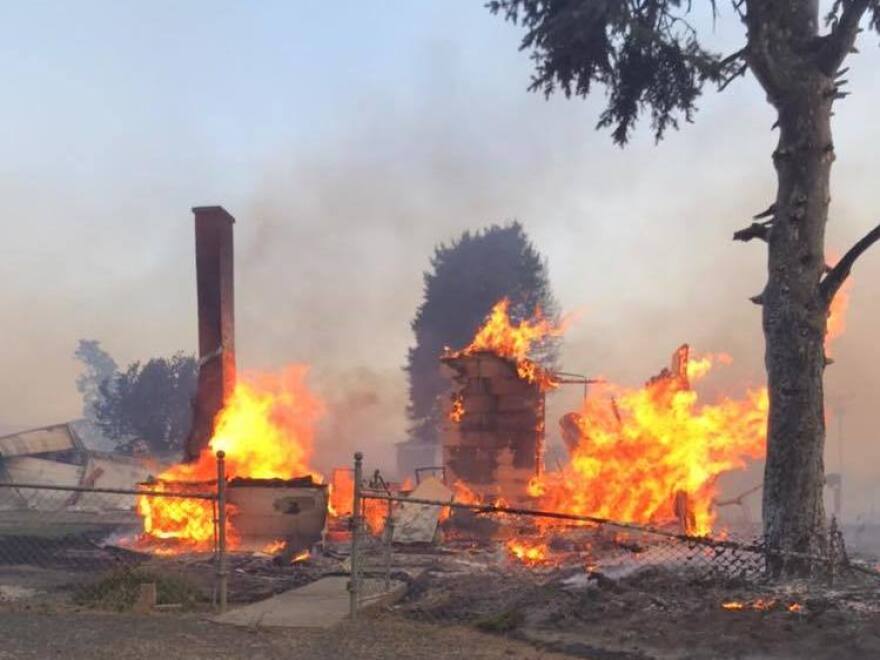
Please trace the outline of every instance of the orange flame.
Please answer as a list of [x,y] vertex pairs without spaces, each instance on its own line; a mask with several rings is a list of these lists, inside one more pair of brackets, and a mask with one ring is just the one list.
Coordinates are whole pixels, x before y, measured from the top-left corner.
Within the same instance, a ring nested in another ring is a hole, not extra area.
[[[216,489],[216,451],[223,450],[226,455],[226,471],[228,478],[242,477],[259,478],[290,478],[310,475],[319,482],[322,477],[309,467],[313,444],[315,423],[323,410],[322,404],[308,389],[305,382],[307,371],[305,366],[295,365],[276,373],[255,373],[244,376],[236,385],[228,401],[215,420],[213,438],[195,462],[176,465],[159,475],[160,484],[152,490],[178,491],[182,488],[203,491]],[[165,542],[164,549],[171,551],[204,551],[212,549],[214,540],[213,503],[205,500],[140,496],[136,505],[143,522],[145,540]],[[230,507],[227,533],[229,548],[236,548],[240,538],[234,528],[235,509]],[[171,549],[166,542],[173,542]],[[201,481],[202,486],[192,484]]]
[[481,500],[480,496],[460,480],[456,480],[452,487],[454,495],[453,501],[457,503],[466,504],[480,504]]
[[[766,611],[773,609],[779,604],[777,599],[773,598],[758,598],[750,602],[734,601],[723,602],[721,605],[722,608],[728,610],[743,610]],[[793,603],[786,608],[791,612],[800,612],[802,608],[798,603]]]
[[462,396],[460,394],[456,394],[453,399],[453,404],[449,414],[449,419],[454,423],[459,423],[464,416],[465,410]]
[[286,542],[282,539],[277,539],[267,544],[267,545],[262,548],[261,552],[265,554],[275,555],[282,551],[286,547]]
[[299,563],[308,560],[310,557],[310,552],[307,550],[303,550],[295,555],[290,562],[292,564]]
[[723,472],[744,467],[747,459],[764,456],[768,399],[766,389],[749,390],[742,400],[724,398],[713,404],[701,403],[696,391],[690,389],[689,380],[698,380],[707,374],[713,362],[730,361],[709,356],[685,366],[678,374],[667,370],[640,389],[608,386],[610,401],[592,398],[585,401],[580,414],[575,416],[580,439],[571,452],[569,464],[560,471],[533,479],[528,492],[540,500],[541,508],[645,524],[662,524],[678,520],[686,522],[686,531],[703,536],[711,531],[714,514],[712,507],[716,477]]
[[560,336],[564,333],[566,323],[557,324],[544,317],[540,309],[536,309],[532,317],[515,324],[511,320],[509,314],[510,300],[503,299],[494,305],[482,327],[478,330],[472,343],[458,353],[464,355],[485,351],[491,352],[515,362],[519,377],[548,388],[554,386],[552,377],[528,357],[532,348],[546,338]]
[[335,517],[351,516],[354,492],[354,485],[353,470],[346,468],[337,468],[333,470],[332,480],[330,486],[329,513]]
[[535,543],[531,543],[518,540],[510,540],[507,544],[507,550],[513,556],[524,563],[530,565],[536,565],[546,562],[549,554],[549,549],[547,544],[541,542]]
[[851,275],[845,281],[834,297],[831,302],[826,325],[825,346],[825,352],[827,356],[831,356],[832,343],[846,331],[846,315],[849,307],[851,292],[854,282]]

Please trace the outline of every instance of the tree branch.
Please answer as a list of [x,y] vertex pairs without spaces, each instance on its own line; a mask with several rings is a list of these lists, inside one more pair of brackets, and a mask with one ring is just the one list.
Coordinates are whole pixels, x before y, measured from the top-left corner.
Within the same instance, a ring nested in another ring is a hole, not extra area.
[[749,227],[736,231],[733,235],[733,240],[747,242],[755,238],[762,240],[766,242],[769,236],[770,227],[772,224],[772,220],[768,220],[760,223],[752,223]]
[[859,23],[869,8],[876,0],[844,0],[841,4],[843,8],[840,16],[830,33],[824,37],[824,45],[819,54],[819,67],[827,76],[833,76],[853,47],[859,31]]
[[849,250],[826,275],[820,284],[820,292],[826,305],[830,304],[839,289],[850,274],[852,268],[857,259],[875,243],[880,239],[880,225],[878,225],[852,246]]

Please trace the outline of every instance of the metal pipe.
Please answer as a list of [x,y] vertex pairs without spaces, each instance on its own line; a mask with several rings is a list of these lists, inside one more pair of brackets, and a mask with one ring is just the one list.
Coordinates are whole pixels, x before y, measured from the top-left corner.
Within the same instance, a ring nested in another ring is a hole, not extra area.
[[217,577],[219,596],[219,608],[221,613],[226,611],[228,600],[228,577],[226,547],[226,487],[225,452],[221,450],[216,453],[217,465],[217,536],[218,540]]
[[359,553],[361,522],[361,511],[362,501],[361,497],[362,479],[362,460],[363,456],[361,452],[355,452],[354,457],[354,473],[352,519],[352,537],[351,541],[350,566],[351,575],[349,583],[350,601],[350,619],[355,621],[356,617],[359,595],[359,564],[360,560]]
[[141,495],[153,497],[171,497],[197,499],[212,500],[217,498],[214,494],[204,493],[194,493],[163,491],[137,490],[102,488],[94,488],[78,486],[69,486],[23,483],[6,483],[0,483],[0,488],[4,487],[9,488],[23,488],[27,489],[60,491],[115,494],[126,495]]

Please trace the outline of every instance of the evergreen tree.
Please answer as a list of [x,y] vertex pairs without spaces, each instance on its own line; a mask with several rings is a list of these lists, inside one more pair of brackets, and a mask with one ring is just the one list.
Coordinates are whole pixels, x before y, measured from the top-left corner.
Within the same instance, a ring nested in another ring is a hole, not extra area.
[[99,397],[95,406],[97,424],[105,435],[117,441],[123,450],[132,450],[142,441],[150,453],[161,456],[175,455],[181,451],[191,424],[192,414],[191,401],[197,386],[197,364],[195,358],[178,353],[170,358],[153,358],[142,365],[138,362],[132,364],[125,370],[104,381],[99,388]]
[[[546,263],[530,241],[519,221],[504,225],[494,225],[477,232],[465,232],[454,242],[437,246],[431,261],[431,269],[424,274],[424,298],[411,325],[415,338],[415,346],[409,350],[406,369],[409,381],[409,414],[412,439],[424,442],[438,443],[439,413],[438,398],[448,390],[449,382],[441,373],[439,359],[445,348],[459,349],[469,344],[494,304],[504,297],[511,301],[511,317],[516,321],[529,317],[539,307],[545,315],[552,317],[557,314],[557,306],[550,288]],[[539,348],[532,357],[546,366],[553,366],[558,342],[552,339]]]

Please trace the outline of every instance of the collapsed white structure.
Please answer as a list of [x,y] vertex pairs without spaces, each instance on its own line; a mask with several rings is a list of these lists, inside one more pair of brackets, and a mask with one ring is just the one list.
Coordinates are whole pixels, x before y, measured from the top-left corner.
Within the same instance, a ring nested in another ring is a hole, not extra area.
[[75,423],[64,423],[16,433],[0,437],[0,485],[0,510],[13,511],[29,510],[34,511],[79,511],[134,510],[136,496],[117,494],[36,489],[20,487],[16,484],[28,484],[52,486],[136,490],[138,483],[146,480],[155,470],[156,466],[138,458],[90,448],[76,432]]

